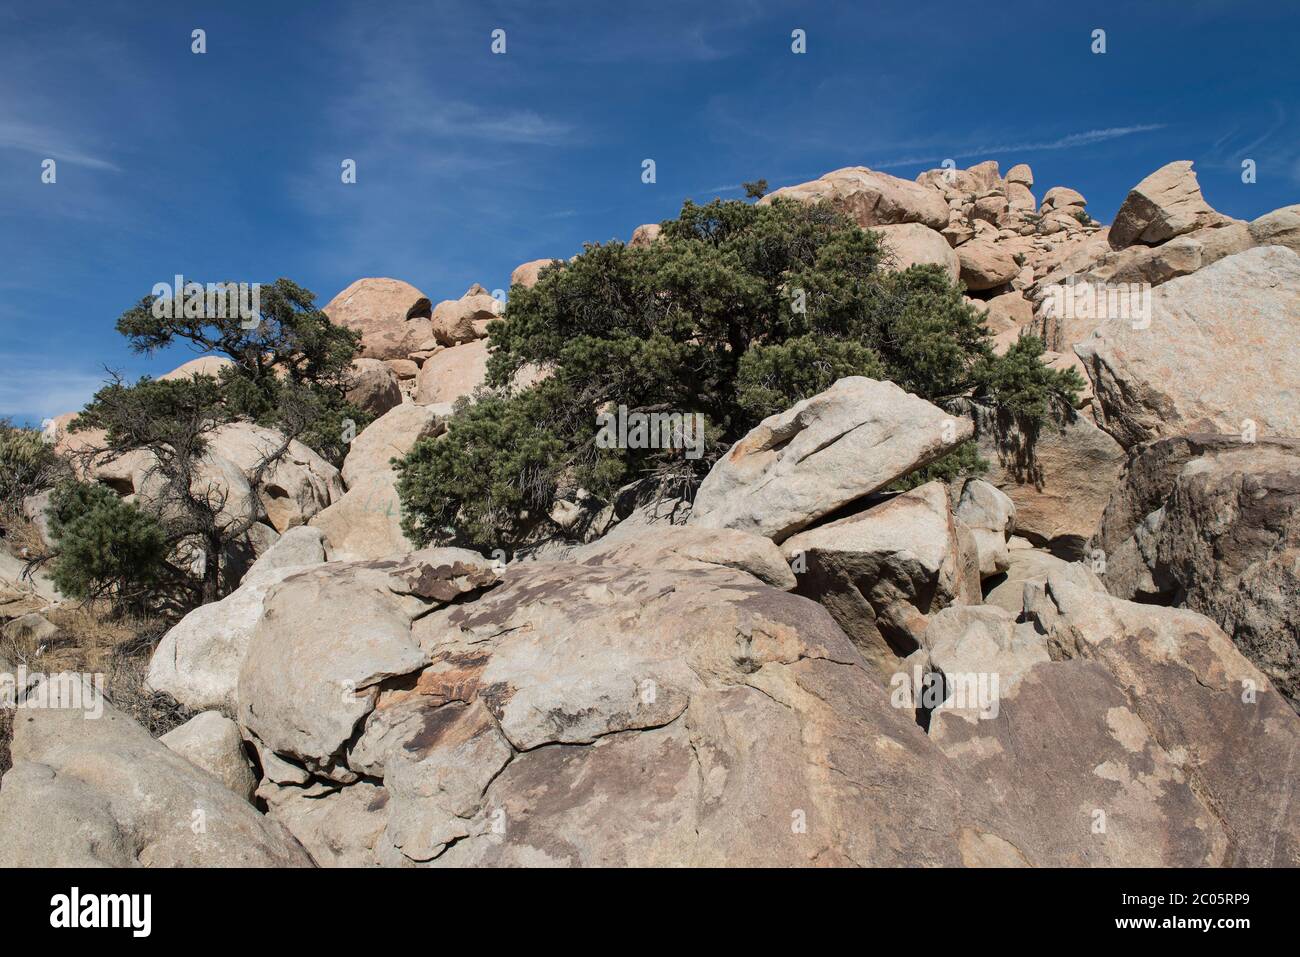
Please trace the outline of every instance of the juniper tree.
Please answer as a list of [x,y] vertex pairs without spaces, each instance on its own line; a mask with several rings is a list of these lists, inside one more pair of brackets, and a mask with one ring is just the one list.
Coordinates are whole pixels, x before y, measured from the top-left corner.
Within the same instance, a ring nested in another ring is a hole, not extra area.
[[[345,399],[349,368],[359,342],[359,334],[333,323],[314,305],[314,295],[286,278],[260,289],[260,313],[251,321],[239,315],[159,307],[159,297],[150,295],[120,317],[116,325],[136,352],[148,354],[178,343],[232,360],[216,374],[155,381],[146,377],[131,385],[115,374],[70,426],[73,431],[103,429],[105,443],[79,452],[87,464],[145,452],[148,492],[139,503],[160,526],[171,571],[183,571],[193,550],[200,554],[198,599],[206,603],[219,597],[221,559],[226,547],[246,534],[259,517],[255,493],[241,510],[233,508],[228,486],[206,477],[205,458],[214,431],[240,419],[274,428],[281,438],[244,475],[253,490],[298,439],[336,463],[342,460],[347,434],[363,427],[367,417]],[[68,495],[64,537],[57,543],[66,581],[84,581],[86,592],[97,590],[105,579],[91,569],[77,570],[70,566],[85,559],[75,539],[87,525],[77,523],[77,507],[105,509],[101,500]]]
[[[941,406],[971,401],[1005,408],[1031,422],[1043,422],[1050,403],[1070,400],[1082,384],[1076,373],[1049,369],[1040,362],[1042,343],[1027,337],[1004,357],[995,355],[980,316],[937,266],[913,266],[898,273],[882,268],[886,254],[876,233],[863,230],[825,204],[805,205],[779,199],[770,205],[718,200],[702,207],[686,201],[678,218],[663,223],[659,241],[648,247],[591,244],[576,258],[548,270],[532,288],[513,286],[503,318],[489,326],[488,396],[458,411],[444,437],[419,441],[399,467],[405,532],[418,543],[458,541],[482,547],[511,547],[549,528],[547,518],[557,500],[584,493],[606,501],[626,482],[647,478],[686,497],[719,453],[761,420],[851,374],[885,378]],[[604,449],[595,440],[597,411],[621,405],[632,411],[666,409],[705,414],[708,455],[691,462],[674,448]],[[965,446],[935,471],[951,473],[978,466],[972,446]],[[522,392],[511,385],[526,367],[541,367],[549,376]]]

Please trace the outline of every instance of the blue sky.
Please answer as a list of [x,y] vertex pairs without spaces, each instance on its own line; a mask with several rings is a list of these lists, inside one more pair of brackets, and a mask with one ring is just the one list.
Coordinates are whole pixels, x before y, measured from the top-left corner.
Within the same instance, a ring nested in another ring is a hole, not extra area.
[[[318,293],[320,304],[361,276],[393,276],[413,283],[435,300],[460,295],[472,281],[499,288],[522,260],[574,254],[584,242],[628,237],[637,224],[673,216],[684,198],[738,197],[740,181],[765,177],[774,189],[846,165],[865,165],[910,178],[952,156],[962,167],[986,159],[1033,165],[1037,194],[1056,184],[1081,190],[1094,216],[1108,222],[1131,185],[1168,160],[1193,159],[1211,205],[1244,219],[1300,200],[1300,4],[1289,2],[1012,2],[678,3],[330,2],[322,0],[76,2],[0,0],[0,413],[27,422],[80,407],[111,367],[132,376],[165,372],[191,355],[135,356],[112,327],[118,315],[175,273],[201,280],[269,281],[287,275]],[[341,184],[340,162],[357,160],[358,183]],[[1258,163],[1258,182],[1241,183],[1241,159]],[[57,160],[57,183],[41,183],[41,161]],[[206,30],[208,53],[191,53],[193,29]],[[491,54],[491,32],[506,30],[506,55]],[[792,54],[790,33],[806,30],[807,54]],[[1107,53],[1090,52],[1095,28],[1106,29]],[[640,181],[644,158],[656,160],[657,183]]]

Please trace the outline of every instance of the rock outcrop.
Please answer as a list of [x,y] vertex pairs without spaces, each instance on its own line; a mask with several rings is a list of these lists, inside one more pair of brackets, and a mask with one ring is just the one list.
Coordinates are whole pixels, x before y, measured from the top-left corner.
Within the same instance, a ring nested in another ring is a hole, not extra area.
[[46,706],[19,709],[11,746],[13,765],[0,783],[0,866],[9,867],[212,867],[312,866],[311,858],[287,831],[230,790],[220,779],[167,747],[101,697],[94,699],[84,677],[70,674],[48,677]]
[[1163,437],[1200,432],[1300,436],[1300,256],[1283,246],[1256,247],[1225,258],[1196,273],[1164,283],[1152,292],[1149,323],[1110,320],[1074,348],[1092,380],[1100,424],[1126,447]]
[[378,359],[405,359],[432,335],[432,303],[417,289],[404,281],[386,278],[363,278],[354,282],[332,299],[323,309],[332,321],[362,334],[360,356]]
[[952,416],[893,384],[860,377],[845,377],[829,389],[763,421],[737,443],[715,465],[698,490],[689,524],[754,532],[779,541],[844,506],[881,489],[945,454],[972,434],[970,421]]
[[946,488],[939,482],[931,482],[851,516],[818,526],[785,539],[782,550],[798,577],[797,592],[824,605],[870,663],[886,675],[896,670],[898,660],[919,649],[930,614],[955,603],[977,603],[981,600],[979,562],[974,536],[953,517]]
[[810,203],[825,201],[854,220],[860,227],[874,227],[902,223],[918,223],[935,230],[943,229],[949,223],[948,208],[940,195],[915,183],[862,167],[851,167],[830,172],[811,182],[777,189],[761,198],[759,204],[768,204],[779,199]]
[[1248,445],[1235,438],[1209,435],[1173,438],[1154,443],[1130,460],[1093,543],[1104,559],[1106,588],[1120,598],[1175,604],[1198,611],[1218,623],[1253,664],[1300,710],[1300,439],[1263,439]]

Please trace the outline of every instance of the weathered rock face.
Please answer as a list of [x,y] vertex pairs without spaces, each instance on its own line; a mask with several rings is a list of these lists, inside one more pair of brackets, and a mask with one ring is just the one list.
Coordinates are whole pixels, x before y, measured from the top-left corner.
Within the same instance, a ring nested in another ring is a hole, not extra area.
[[1051,576],[1089,590],[1104,592],[1105,587],[1092,569],[1090,562],[1068,562],[1048,552],[1033,548],[1009,548],[1008,553],[1008,567],[1001,576],[988,583],[992,586],[984,597],[985,605],[998,607],[1018,617],[1024,606],[1024,593],[1026,584],[1044,586]]
[[1300,203],[1275,210],[1256,219],[1249,224],[1248,229],[1251,239],[1258,245],[1278,245],[1285,246],[1300,254]]
[[267,816],[285,826],[321,867],[374,867],[377,862],[375,852],[381,841],[387,824],[388,791],[367,781],[359,781],[344,788],[265,786],[263,795],[268,803]]
[[324,537],[328,557],[332,561],[351,561],[371,559],[413,551],[416,546],[406,538],[401,528],[402,506],[396,487],[396,475],[391,471],[364,473],[349,489],[340,500],[314,518],[312,524]]
[[650,527],[638,527],[633,534],[609,536],[578,548],[568,557],[583,564],[613,564],[686,571],[703,568],[730,568],[747,574],[762,582],[784,590],[792,590],[796,584],[796,577],[787,564],[780,549],[768,538],[732,529],[718,529],[661,523]]
[[483,338],[487,335],[487,325],[502,314],[503,308],[499,301],[476,286],[472,288],[458,300],[448,300],[441,302],[434,308],[432,317],[433,335],[437,343],[449,347]]
[[487,340],[480,339],[440,351],[425,361],[419,372],[414,399],[419,404],[438,404],[451,403],[464,396],[468,396],[486,380],[488,345]]
[[396,490],[396,474],[390,461],[404,457],[419,438],[440,435],[452,410],[449,405],[425,406],[407,403],[395,408],[369,425],[351,443],[341,471],[349,489],[340,499],[313,519],[312,524],[323,536],[330,560],[368,560],[413,551],[414,547],[401,530],[401,502]]
[[403,281],[386,278],[366,278],[355,281],[335,297],[322,309],[335,323],[362,333],[361,356],[378,359],[403,359],[418,349],[421,343],[432,336],[432,303],[418,289]]
[[814,203],[825,200],[864,228],[901,223],[919,223],[935,230],[943,229],[949,222],[948,208],[941,195],[929,188],[863,167],[850,167],[831,172],[811,182],[778,189],[760,199],[759,204],[767,204],[778,198]]
[[[1226,840],[1217,839],[1212,825],[1202,830],[1204,845],[1226,866],[1296,866],[1300,861],[1300,807],[1293,799],[1300,775],[1294,756],[1300,748],[1300,719],[1263,675],[1242,656],[1214,622],[1195,612],[1127,602],[1049,578],[1048,584],[1025,610],[1058,655],[1103,663],[1126,694],[1129,710],[1140,720],[1145,736],[1117,729],[1119,743],[1145,749],[1147,738],[1162,749],[1221,829]],[[1166,809],[1165,825],[1176,830],[1185,818]],[[1123,780],[1123,769],[1112,766],[1110,776]],[[1119,715],[1118,729],[1131,722],[1127,716]],[[1164,775],[1157,769],[1153,785]]]
[[977,240],[964,243],[957,247],[960,269],[960,279],[969,290],[983,291],[1004,285],[1016,277],[1021,268],[1010,251],[990,240]]
[[1263,439],[1248,445],[1227,437],[1194,436],[1163,440],[1143,450],[1128,463],[1123,479],[1106,511],[1095,544],[1106,557],[1106,588],[1121,598],[1175,603],[1209,616],[1227,632],[1240,650],[1300,709],[1300,439]]
[[1121,249],[1136,243],[1155,245],[1202,227],[1221,221],[1223,217],[1212,209],[1203,197],[1191,161],[1177,161],[1168,164],[1148,176],[1132,189],[1117,212],[1109,233],[1109,241],[1113,248]]
[[[934,712],[957,712],[969,717],[980,715],[986,718],[996,715],[1004,698],[1034,665],[1050,660],[1046,642],[1029,623],[1017,623],[1016,616],[996,606],[956,605],[941,610],[932,616],[925,631],[923,648],[932,670],[943,676],[945,700]],[[987,694],[979,694],[981,679],[986,681]]]
[[534,260],[524,263],[517,267],[512,272],[510,280],[511,286],[520,285],[530,289],[537,283],[542,270],[556,262],[561,262],[550,258]]
[[251,800],[257,783],[252,768],[244,751],[242,738],[237,724],[217,711],[205,711],[157,739],[164,745],[215,776],[230,790],[246,800]]
[[[906,709],[897,708],[823,608],[730,569],[670,571],[623,565],[536,562],[510,565],[500,586],[467,603],[453,604],[415,619],[408,636],[425,652],[424,668],[403,680],[383,682],[341,754],[351,771],[367,775],[320,800],[316,783],[267,789],[272,815],[285,820],[324,863],[355,862],[401,865],[724,865],[1024,863],[978,792],[965,788],[961,768],[942,759]],[[275,714],[303,692],[280,684],[266,686],[262,704]],[[890,795],[888,800],[863,800],[863,794]]]
[[386,362],[376,359],[363,358],[353,361],[351,384],[346,393],[347,400],[361,409],[380,416],[403,401],[398,376]]
[[496,583],[493,565],[475,553],[460,549],[429,549],[396,559],[356,563],[329,563],[306,569],[285,579],[267,595],[262,616],[253,633],[239,673],[237,704],[238,721],[267,749],[324,776],[349,781],[357,776],[346,769],[343,752],[358,721],[371,711],[381,682],[420,670],[428,661],[410,637],[411,618]]
[[[305,523],[343,494],[343,485],[338,470],[301,442],[292,439],[283,455],[264,472],[255,490],[269,523],[280,533]],[[276,452],[284,443],[284,437],[276,431],[244,422],[219,427],[212,435],[209,446],[211,455],[231,463],[245,475],[252,476],[259,463]]]
[[1241,433],[1249,419],[1260,434],[1300,435],[1300,255],[1282,247],[1257,247],[1223,259],[1194,274],[1167,282],[1152,292],[1150,324],[1111,320],[1074,348],[1091,378],[1102,425],[1126,447],[1161,437],[1198,432]]
[[974,539],[978,557],[980,577],[987,578],[1006,571],[1009,566],[1007,540],[1016,528],[1016,507],[1010,498],[988,482],[978,479],[968,479],[962,486],[954,512],[956,519],[969,529]]
[[1017,846],[1030,855],[1051,857],[1064,866],[1213,866],[1225,862],[1228,835],[1209,807],[1198,798],[1183,770],[1145,724],[1104,664],[1080,660],[1039,664],[1028,669],[1012,687],[1002,686],[997,715],[978,719],[951,708],[937,709],[931,717],[930,736],[949,757],[968,767],[995,802],[1025,811],[1016,835]]
[[899,660],[919,648],[930,614],[954,603],[977,603],[981,600],[978,561],[974,539],[953,517],[943,482],[931,482],[849,517],[804,531],[785,540],[782,551],[798,575],[798,593],[814,599],[827,608],[869,662],[886,676],[897,670]]
[[63,679],[80,680],[75,676],[56,676],[60,685],[53,697],[56,707],[22,709],[15,724],[12,745],[13,765],[0,784],[0,866],[94,867],[99,866],[311,866],[310,857],[280,825],[266,818],[212,775],[151,737],[143,728],[99,698],[102,714],[87,709]]
[[405,404],[389,411],[372,422],[356,436],[350,444],[341,471],[342,478],[350,489],[369,474],[391,472],[392,460],[404,457],[419,439],[441,434],[452,411],[451,406]]
[[990,465],[984,479],[1007,495],[1016,507],[1016,533],[1071,559],[1083,555],[1085,543],[1095,532],[1125,459],[1124,451],[1116,441],[1081,414],[1061,409],[1055,413],[1056,427],[1044,427],[1030,440],[1014,421],[981,407],[972,408],[979,453]]
[[778,542],[841,507],[866,496],[942,456],[971,435],[972,427],[968,419],[954,417],[891,383],[846,376],[829,389],[761,422],[720,459],[700,486],[688,524],[718,528],[735,528],[767,536]]
[[892,257],[892,268],[902,270],[914,265],[930,264],[939,265],[953,282],[958,278],[960,267],[958,256],[943,235],[929,227],[917,222],[874,227],[874,231],[879,232]]
[[168,631],[154,651],[144,683],[150,690],[165,692],[192,710],[220,710],[233,713],[236,705],[235,692],[239,669],[257,622],[261,619],[265,597],[273,586],[302,568],[324,561],[324,551],[319,530],[301,526],[286,533],[254,564],[236,590],[222,600],[195,608]]

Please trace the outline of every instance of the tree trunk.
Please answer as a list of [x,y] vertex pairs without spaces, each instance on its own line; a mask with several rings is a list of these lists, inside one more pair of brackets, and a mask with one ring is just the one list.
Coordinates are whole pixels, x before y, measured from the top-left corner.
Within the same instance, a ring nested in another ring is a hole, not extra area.
[[207,536],[204,553],[202,604],[207,604],[217,600],[219,596],[221,540],[219,536],[212,534]]

